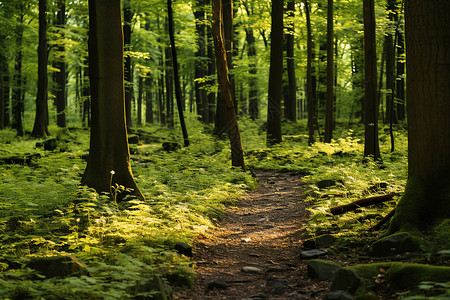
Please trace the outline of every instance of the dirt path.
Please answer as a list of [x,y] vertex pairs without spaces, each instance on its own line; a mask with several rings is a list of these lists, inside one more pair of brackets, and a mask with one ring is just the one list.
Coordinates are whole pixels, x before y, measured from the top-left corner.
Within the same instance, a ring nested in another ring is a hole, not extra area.
[[[300,259],[300,246],[302,238],[303,230],[308,213],[306,209],[307,205],[301,200],[302,184],[301,177],[287,173],[257,172],[257,176],[260,184],[259,188],[229,210],[221,222],[220,228],[212,238],[197,241],[194,247],[194,258],[198,275],[194,288],[176,293],[173,299],[321,299],[329,288],[329,283],[316,281],[307,278],[306,261]],[[213,282],[220,287],[211,288]]]

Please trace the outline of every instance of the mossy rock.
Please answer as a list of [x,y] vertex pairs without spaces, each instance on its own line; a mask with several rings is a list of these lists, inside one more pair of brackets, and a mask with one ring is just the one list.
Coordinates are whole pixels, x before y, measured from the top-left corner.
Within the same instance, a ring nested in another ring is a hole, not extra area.
[[372,249],[372,255],[378,257],[388,256],[397,254],[401,254],[407,252],[413,252],[419,250],[419,244],[416,238],[415,238],[410,234],[406,232],[401,232],[382,238],[374,243],[373,242]]
[[411,290],[416,288],[422,281],[439,282],[446,282],[450,281],[450,267],[425,265],[426,264],[404,263],[396,263],[383,262],[379,263],[365,264],[346,267],[339,269],[332,284],[331,290],[343,290],[348,292],[354,294],[355,299],[370,299],[374,298],[374,294],[372,290],[376,287],[376,279],[382,278],[384,282],[382,284],[388,287],[389,292],[393,293],[404,290]]

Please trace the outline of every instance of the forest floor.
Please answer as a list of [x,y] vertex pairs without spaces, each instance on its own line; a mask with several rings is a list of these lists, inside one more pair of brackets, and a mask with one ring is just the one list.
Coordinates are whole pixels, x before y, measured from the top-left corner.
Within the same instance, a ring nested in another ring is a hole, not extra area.
[[217,230],[210,236],[199,239],[194,243],[193,256],[196,263],[197,276],[193,288],[176,292],[174,299],[320,299],[329,291],[330,282],[309,279],[307,275],[307,260],[300,259],[301,244],[305,234],[304,230],[309,214],[307,210],[308,204],[303,201],[301,196],[304,185],[301,176],[267,171],[260,171],[256,173],[259,183],[259,187],[233,206],[228,208],[225,216],[221,220]]

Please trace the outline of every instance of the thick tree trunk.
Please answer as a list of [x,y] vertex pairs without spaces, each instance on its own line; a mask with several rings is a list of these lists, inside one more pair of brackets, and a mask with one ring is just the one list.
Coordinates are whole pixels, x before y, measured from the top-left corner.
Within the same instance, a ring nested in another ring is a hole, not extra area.
[[417,0],[410,0],[405,3],[405,28],[407,59],[407,63],[408,133],[408,180],[405,192],[398,204],[396,212],[390,225],[390,232],[403,231],[415,231],[419,229],[424,229],[438,221],[450,217],[450,140],[450,103],[449,99],[450,91],[450,18],[450,2],[446,0],[425,1]]
[[34,126],[31,135],[36,138],[40,138],[45,137],[49,134],[47,124],[48,126],[48,106],[47,102],[48,96],[48,88],[47,65],[48,61],[47,46],[47,24],[46,15],[47,5],[46,0],[39,0],[39,34],[38,57],[38,88],[36,100],[36,112]]
[[273,145],[282,142],[281,117],[282,113],[281,108],[281,100],[283,95],[282,91],[283,65],[283,17],[284,9],[283,0],[272,0],[272,21],[270,63],[268,97],[267,126],[267,141],[268,145]]
[[[132,189],[131,193],[142,199],[144,198],[135,182],[131,171],[125,114],[124,72],[123,53],[123,41],[120,0],[89,0],[89,7],[90,26],[89,35],[89,60],[92,96],[92,120],[89,158],[81,183],[93,188],[99,192],[110,192],[112,187],[117,185]],[[118,194],[119,199],[129,193]]]
[[227,123],[227,131],[229,135],[230,143],[231,147],[232,165],[236,167],[240,167],[245,170],[244,158],[239,129],[233,101],[231,97],[231,85],[229,81],[225,47],[223,42],[222,33],[222,0],[212,0],[213,10],[213,20],[212,24],[214,47],[215,48],[217,72],[221,98],[224,106]]
[[334,43],[333,22],[333,0],[328,0],[327,17],[327,90],[326,105],[325,126],[324,143],[330,143],[332,139],[333,135],[334,109],[334,83],[335,85],[334,77],[334,51],[333,47]]
[[314,135],[314,125],[315,105],[312,76],[312,59],[313,61],[312,52],[312,30],[311,25],[309,5],[308,0],[304,0],[305,7],[304,5],[307,27],[307,68],[306,89],[307,101],[308,123],[307,121],[309,135],[308,144],[311,145],[315,142]]
[[370,156],[375,160],[379,160],[381,159],[378,136],[378,108],[377,85],[377,67],[376,44],[375,18],[374,5],[374,0],[363,0],[364,18],[364,43],[365,57],[365,135],[364,156],[366,157]]
[[295,1],[291,0],[287,4],[287,15],[288,19],[286,39],[286,62],[287,68],[288,86],[287,97],[285,101],[286,118],[294,122],[296,121],[297,117],[297,110],[296,95],[297,91],[296,84],[295,65],[294,52],[294,21]]
[[386,123],[397,123],[397,116],[394,103],[395,81],[394,72],[395,74],[395,53],[394,36],[393,32],[395,27],[395,22],[397,18],[394,15],[397,9],[396,4],[396,0],[389,0],[387,6],[388,14],[388,18],[390,22],[391,27],[387,32],[385,38],[385,47],[386,61],[385,59],[386,67],[386,91],[387,89],[386,98]]

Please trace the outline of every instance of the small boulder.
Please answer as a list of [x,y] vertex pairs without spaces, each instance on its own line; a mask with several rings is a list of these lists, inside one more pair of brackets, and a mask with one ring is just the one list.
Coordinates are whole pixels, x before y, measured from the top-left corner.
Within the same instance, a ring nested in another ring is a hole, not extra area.
[[318,249],[314,249],[312,250],[307,250],[303,251],[300,253],[300,257],[303,259],[313,259],[318,258],[322,256],[326,255],[327,252],[324,250]]
[[261,274],[265,272],[261,269],[254,267],[250,266],[246,266],[242,268],[241,271],[247,273]]
[[45,257],[35,258],[30,261],[26,264],[26,267],[38,271],[42,276],[43,274],[46,278],[61,277],[66,277],[75,276],[88,275],[85,265],[76,258],[72,256],[54,256],[52,257]]
[[330,234],[325,234],[304,241],[303,243],[303,247],[311,249],[322,248],[327,248],[333,245],[336,241],[336,237]]
[[177,242],[175,245],[174,249],[180,254],[184,255],[188,257],[193,257],[192,248],[191,246],[183,242]]
[[57,138],[51,138],[38,143],[37,141],[36,146],[38,148],[44,148],[44,150],[50,151],[54,151],[59,146],[59,142]]
[[334,279],[331,287],[331,291],[335,291],[340,290],[345,291],[350,293],[354,293],[360,285],[361,279],[357,272],[351,269],[343,268],[341,268],[336,271]]
[[322,180],[316,183],[316,184],[319,189],[325,189],[330,187],[335,186],[339,183],[339,184],[343,184],[343,181],[341,180]]
[[228,288],[228,284],[223,280],[221,279],[217,279],[208,283],[207,288],[210,290],[217,289],[221,289],[223,290]]
[[326,280],[324,281],[333,280],[335,272],[342,267],[340,264],[330,261],[328,261],[320,259],[313,259],[315,260],[310,260],[307,264],[307,269],[308,277],[311,278],[316,278],[320,280]]
[[132,134],[128,135],[128,143],[131,144],[138,144],[139,142],[139,136],[135,134]]
[[372,244],[372,255],[378,257],[388,256],[408,252],[417,251],[417,245],[413,241],[409,233],[403,232],[404,233],[399,233],[388,236],[381,239]]

